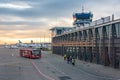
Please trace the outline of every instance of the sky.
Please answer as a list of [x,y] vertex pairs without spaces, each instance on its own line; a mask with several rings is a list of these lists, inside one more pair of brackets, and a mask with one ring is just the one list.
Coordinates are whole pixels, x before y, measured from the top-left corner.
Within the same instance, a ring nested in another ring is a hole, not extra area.
[[115,18],[120,18],[120,9],[119,11],[120,5],[120,0],[0,0],[0,44],[8,43],[6,44],[17,43],[19,39],[20,40],[25,43],[29,43],[32,39],[35,42],[50,42],[50,31],[49,29],[55,26],[72,26],[73,21],[72,14],[76,12],[81,12],[82,8],[83,5],[84,7],[84,11],[89,12],[90,10],[93,14],[93,20],[99,19],[99,18],[107,16],[111,16],[113,13],[115,16]]

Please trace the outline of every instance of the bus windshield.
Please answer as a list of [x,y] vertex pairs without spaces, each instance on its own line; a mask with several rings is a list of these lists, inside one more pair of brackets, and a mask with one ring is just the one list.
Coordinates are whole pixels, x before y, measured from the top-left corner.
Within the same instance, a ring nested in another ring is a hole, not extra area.
[[38,50],[34,50],[33,49],[32,54],[40,54],[40,51]]

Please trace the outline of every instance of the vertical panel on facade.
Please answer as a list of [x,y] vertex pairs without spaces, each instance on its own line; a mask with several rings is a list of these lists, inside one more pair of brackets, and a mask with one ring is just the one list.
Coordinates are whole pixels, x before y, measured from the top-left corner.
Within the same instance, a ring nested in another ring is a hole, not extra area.
[[78,58],[80,61],[82,57],[81,52],[81,47],[79,45],[78,50]]
[[[120,68],[120,45],[114,44],[114,53],[115,51],[114,56],[114,65],[115,63],[114,67],[116,68]],[[117,24],[113,25],[115,28],[114,33],[115,31],[116,37],[114,34],[115,37],[113,41],[115,44],[115,40],[117,44],[118,43],[120,42],[120,23],[115,23]]]
[[87,61],[92,62],[93,58],[92,53],[92,47],[87,47],[86,49],[86,53]]

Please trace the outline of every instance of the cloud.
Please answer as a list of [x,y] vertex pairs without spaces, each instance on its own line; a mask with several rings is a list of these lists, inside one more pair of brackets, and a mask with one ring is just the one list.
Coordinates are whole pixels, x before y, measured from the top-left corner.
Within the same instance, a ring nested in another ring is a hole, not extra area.
[[[99,0],[101,1],[95,0],[90,1],[89,3],[87,2],[85,2],[85,9],[87,10],[91,10],[93,12],[94,16],[93,15],[94,19],[94,20],[98,19],[102,17],[111,16],[113,14],[115,14],[116,17],[114,18],[116,18],[120,17],[120,15],[118,14],[120,11],[119,9],[120,5],[119,6],[120,1],[118,0]],[[88,0],[86,0],[86,1],[87,1]],[[118,17],[118,15],[119,15],[119,16]]]
[[[25,0],[26,1],[21,1],[21,3],[24,4],[26,5],[24,5],[23,6],[24,9],[25,7],[25,10],[19,10],[19,11],[14,9],[8,8],[4,9],[6,8],[0,8],[0,12],[1,10],[0,14],[13,15],[14,15],[26,18],[34,18],[41,17],[45,17],[52,18],[50,17],[54,18],[60,16],[66,16],[67,13],[68,15],[69,11],[71,15],[72,14],[74,9],[75,9],[75,7],[79,5],[81,8],[80,4],[82,3],[79,3],[81,1],[77,0],[78,1],[79,1],[77,4],[76,1],[72,0],[63,0],[65,1],[57,0],[38,0],[32,1],[34,0],[30,1],[32,0],[29,1]],[[20,1],[18,2],[17,1],[17,0],[14,1],[16,2],[15,3],[19,3]],[[12,6],[14,4],[14,2],[11,2]],[[16,5],[16,6],[20,6],[19,5],[20,4]],[[28,8],[28,7],[32,7],[33,8]],[[5,4],[9,4],[11,3],[7,3]],[[21,8],[22,6],[20,3]],[[25,6],[27,7],[26,9]]]
[[[95,10],[103,11],[103,9],[107,6],[116,5],[120,5],[118,4],[119,2],[119,0],[113,0],[115,1],[109,0],[104,0],[106,1],[102,0],[98,1],[99,0],[94,0],[90,1],[86,0],[63,0],[65,1],[59,0],[11,0],[12,5],[14,3],[23,3],[19,5],[22,6],[20,5],[25,4],[25,6],[29,6],[33,8],[25,8],[25,10],[19,10],[19,11],[14,9],[10,9],[6,8],[8,9],[1,8],[0,11],[1,11],[0,14],[12,15],[22,17],[24,18],[35,19],[39,17],[40,18],[45,18],[43,17],[50,18],[55,18],[64,17],[68,17],[72,18],[72,13],[76,11],[76,9],[79,13],[81,10],[82,5],[86,6],[85,7],[86,12],[88,10],[89,12],[89,10],[96,13],[97,11]],[[107,11],[109,10],[113,11],[110,9],[106,9]],[[101,14],[101,15],[107,12],[105,10],[104,13]],[[106,4],[107,2],[107,5]]]
[[114,13],[117,18],[120,17],[120,9],[119,11],[120,4],[119,6],[120,1],[118,0],[80,0],[0,0],[0,37],[2,38],[3,36],[7,38],[16,38],[14,39],[21,38],[37,38],[44,35],[49,35],[49,31],[48,31],[51,27],[58,26],[72,26],[73,21],[72,16],[73,12],[81,12],[82,4],[84,7],[84,11],[92,11],[94,15],[94,20],[98,19],[102,17],[113,15]]
[[18,4],[14,3],[0,3],[0,8],[7,8],[19,10],[27,9],[28,8],[33,8],[29,5],[24,3],[16,3]]

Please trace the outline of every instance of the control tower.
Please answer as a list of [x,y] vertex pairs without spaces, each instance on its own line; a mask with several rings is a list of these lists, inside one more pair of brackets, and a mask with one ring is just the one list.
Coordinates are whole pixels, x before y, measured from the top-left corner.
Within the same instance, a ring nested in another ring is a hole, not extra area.
[[74,21],[73,24],[75,27],[80,27],[85,25],[86,24],[90,24],[91,21],[92,23],[93,14],[90,12],[83,12],[82,10],[82,13],[74,13],[73,16]]

